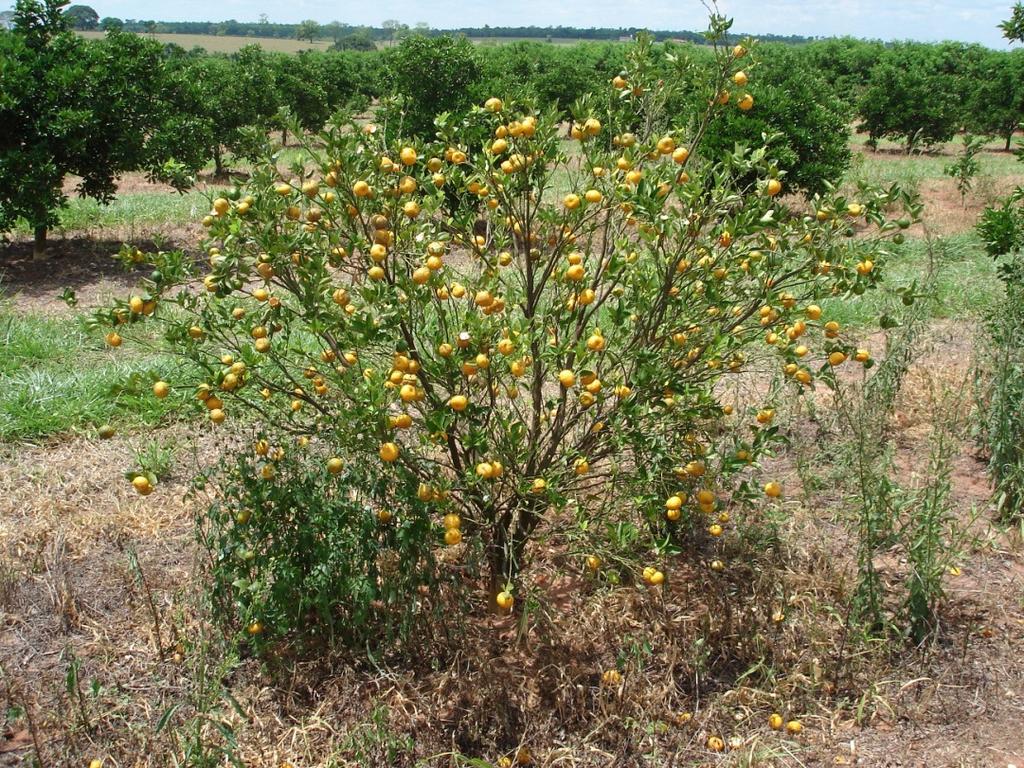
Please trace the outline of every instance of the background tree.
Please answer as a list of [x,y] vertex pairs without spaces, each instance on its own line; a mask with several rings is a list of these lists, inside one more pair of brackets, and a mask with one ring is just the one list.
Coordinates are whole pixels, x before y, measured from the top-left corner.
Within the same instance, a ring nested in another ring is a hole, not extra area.
[[299,40],[307,40],[312,44],[321,32],[321,26],[316,20],[303,20],[296,28],[296,38]]
[[473,44],[465,38],[412,36],[388,54],[386,68],[389,84],[400,97],[404,132],[410,135],[429,136],[434,134],[433,120],[441,112],[461,112],[471,103],[482,74],[479,58]]
[[382,22],[382,28],[387,35],[389,46],[393,46],[400,37],[400,33],[408,29],[408,25],[394,19],[389,19]]
[[77,193],[106,203],[114,196],[116,179],[122,172],[161,165],[168,158],[156,156],[148,140],[159,128],[165,112],[161,100],[153,95],[162,93],[164,72],[160,45],[131,34],[111,33],[103,40],[87,42],[70,31],[60,0],[18,0],[13,34],[0,35],[0,124],[5,128],[0,134],[0,229],[7,230],[21,217],[33,228],[36,257],[44,255],[48,229],[57,223],[59,211],[67,199],[62,186],[67,175],[79,176]]
[[96,29],[99,23],[99,15],[94,9],[86,5],[71,5],[64,12],[72,28],[79,30],[92,30]]
[[[759,60],[749,76],[752,80],[746,87],[754,96],[754,106],[749,112],[728,111],[708,129],[703,151],[715,159],[733,151],[737,145],[756,147],[764,143],[764,136],[772,137],[767,146],[768,155],[786,174],[786,185],[789,190],[812,194],[825,192],[826,183],[839,181],[850,162],[849,135],[850,111],[834,92],[797,51],[785,45],[761,45],[758,50]],[[705,94],[692,94],[695,98],[690,109],[696,109]]]
[[[281,106],[285,106],[298,121],[301,128],[308,131],[316,131],[323,127],[332,110],[325,84],[325,73],[322,66],[324,56],[305,50],[297,55],[285,54],[274,55],[269,59],[274,72],[276,92],[279,96]],[[281,144],[287,144],[288,132],[288,123],[276,121],[281,130]]]
[[331,38],[332,42],[336,46],[338,42],[345,34],[347,27],[336,20],[333,20],[322,26],[322,32]]
[[957,83],[949,76],[944,55],[936,46],[914,43],[899,43],[885,50],[871,71],[868,85],[859,103],[860,129],[868,132],[873,145],[882,137],[904,142],[907,153],[920,145],[928,146],[948,141],[961,124],[961,109],[956,91]]
[[584,94],[595,91],[607,83],[622,68],[624,61],[623,47],[617,44],[595,43],[582,43],[572,46],[553,46],[533,41],[519,41],[502,45],[482,46],[478,49],[482,65],[483,91],[533,98],[542,107],[546,108],[558,105],[563,115],[568,116],[571,105]]
[[801,57],[806,63],[829,87],[829,91],[851,109],[855,108],[868,83],[871,70],[886,47],[881,42],[860,40],[855,38],[833,38],[809,43],[800,51]]
[[216,174],[221,175],[226,172],[225,149],[239,155],[251,154],[246,127],[257,126],[264,130],[271,126],[281,104],[275,73],[269,57],[260,46],[253,44],[244,47],[232,57],[204,56],[182,63],[193,81],[198,94],[196,113],[198,120],[208,126],[211,143],[209,152],[214,161]]
[[987,51],[969,77],[970,89],[966,97],[965,120],[967,129],[979,134],[999,136],[1004,139],[1006,152],[1010,150],[1013,135],[1017,130],[1024,115],[1024,50],[1019,49],[1010,52]]
[[333,49],[341,51],[345,50],[362,51],[376,51],[377,47],[371,35],[365,30],[358,30],[342,37],[333,45]]
[[1024,4],[1017,2],[1011,10],[1011,18],[1001,23],[998,27],[1003,30],[1004,36],[1011,41],[1024,42]]
[[100,22],[100,26],[103,31],[121,31],[125,26],[123,21],[116,17],[104,17]]

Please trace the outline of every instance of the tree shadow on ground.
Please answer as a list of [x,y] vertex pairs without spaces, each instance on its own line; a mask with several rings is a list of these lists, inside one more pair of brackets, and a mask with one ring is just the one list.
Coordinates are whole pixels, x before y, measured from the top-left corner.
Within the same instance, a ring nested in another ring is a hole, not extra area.
[[[47,259],[34,260],[32,242],[28,240],[11,242],[0,248],[0,294],[18,299],[31,306],[43,306],[50,302],[61,302],[60,295],[67,289],[79,293],[91,294],[100,283],[109,289],[130,288],[153,269],[144,263],[126,271],[115,257],[122,245],[121,240],[98,240],[87,237],[71,237],[50,242],[47,251]],[[182,247],[182,243],[162,242],[159,246],[152,240],[141,240],[133,244],[144,251],[171,250]]]

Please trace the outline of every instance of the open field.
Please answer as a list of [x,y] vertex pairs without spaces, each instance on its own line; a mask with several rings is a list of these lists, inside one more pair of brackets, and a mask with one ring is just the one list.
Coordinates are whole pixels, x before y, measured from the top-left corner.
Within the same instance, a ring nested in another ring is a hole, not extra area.
[[[319,39],[314,41],[279,38],[169,33],[157,33],[146,36],[163,43],[171,43],[189,50],[195,47],[201,48],[211,53],[233,53],[248,45],[255,44],[269,52],[297,53],[304,50],[328,50],[334,41]],[[574,38],[550,38],[500,37],[472,37],[472,42],[479,45],[501,45],[522,41],[545,42],[561,46],[577,44],[584,41]],[[105,33],[98,31],[78,31],[84,37],[93,39],[103,37]],[[389,42],[378,42],[378,48],[388,48]]]
[[[327,50],[332,45],[332,41],[318,40],[312,43],[307,40],[298,40],[283,38],[270,38],[235,36],[180,34],[155,34],[146,36],[163,43],[171,43],[189,50],[197,46],[211,53],[233,53],[248,45],[255,44],[269,52],[296,53],[303,50]],[[102,38],[105,33],[98,31],[82,31],[77,33],[87,38]]]
[[[0,259],[0,684],[7,706],[0,729],[0,766],[88,766],[193,766],[489,768],[528,749],[531,765],[570,768],[654,766],[920,766],[957,768],[1024,765],[1024,557],[1019,529],[994,523],[983,461],[971,436],[972,379],[980,348],[979,317],[1000,297],[1001,285],[972,228],[983,207],[1024,179],[1016,159],[992,146],[983,155],[979,184],[963,203],[943,171],[957,145],[928,156],[865,150],[855,138],[856,161],[848,180],[896,181],[921,191],[926,213],[887,267],[889,289],[910,284],[934,268],[934,285],[922,300],[922,332],[910,342],[910,363],[885,425],[895,480],[909,499],[932,481],[928,460],[938,434],[950,440],[951,525],[962,533],[956,560],[945,570],[940,639],[914,648],[852,638],[843,615],[856,563],[850,533],[856,498],[851,439],[857,425],[842,420],[840,406],[825,394],[796,401],[778,417],[789,441],[769,467],[788,489],[770,543],[726,536],[721,551],[730,568],[719,574],[680,553],[665,591],[609,584],[583,572],[571,537],[557,526],[533,548],[527,611],[521,622],[479,610],[445,617],[437,642],[425,642],[417,663],[343,654],[292,665],[286,648],[263,663],[227,642],[213,624],[196,580],[202,564],[192,522],[210,497],[189,485],[195,470],[213,465],[234,440],[251,440],[245,424],[228,434],[211,426],[190,397],[149,398],[152,377],[173,377],[177,361],[142,348],[111,350],[80,321],[88,311],[132,290],[146,270],[122,273],[109,258],[125,240],[196,253],[209,194],[225,181],[208,179],[184,197],[133,174],[109,208],[74,199],[54,232],[53,260],[36,264],[24,230]],[[882,314],[912,318],[892,291],[832,300],[823,307],[881,359],[901,337],[880,327]],[[141,464],[153,468],[162,481],[151,497],[139,498],[121,475]],[[884,584],[899,584],[909,572],[907,551],[895,550],[878,565]],[[778,732],[767,725],[773,711],[804,723],[800,734]],[[862,379],[852,372],[842,382],[845,396],[855,398]],[[722,754],[704,748],[710,733],[730,743]],[[620,684],[602,685],[603,670],[624,669]],[[98,440],[99,425],[112,424],[116,437]]]

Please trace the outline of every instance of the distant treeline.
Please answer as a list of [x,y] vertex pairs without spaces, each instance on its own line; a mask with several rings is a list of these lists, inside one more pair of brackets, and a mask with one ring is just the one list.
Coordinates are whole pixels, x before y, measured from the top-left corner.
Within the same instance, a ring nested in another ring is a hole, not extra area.
[[[398,22],[388,23],[379,27],[354,26],[335,21],[320,25],[317,38],[336,40],[355,34],[366,35],[378,42],[391,41],[411,31],[428,36],[459,35],[475,38],[491,38],[568,39],[610,41],[632,38],[643,29],[637,27],[619,28],[580,28],[568,26],[468,27],[449,29],[432,29],[422,25],[412,27]],[[299,33],[304,24],[284,24],[265,22],[242,22],[232,19],[219,22],[194,21],[174,22],[106,17],[100,21],[101,28],[119,27],[127,31],[164,34],[182,34],[255,37],[292,39],[306,36]],[[661,30],[650,32],[657,41],[678,40],[697,43],[704,42],[703,33],[685,30]],[[813,39],[805,36],[764,34],[755,36],[760,40],[767,42],[804,43]],[[733,34],[731,38],[738,40],[747,35]]]

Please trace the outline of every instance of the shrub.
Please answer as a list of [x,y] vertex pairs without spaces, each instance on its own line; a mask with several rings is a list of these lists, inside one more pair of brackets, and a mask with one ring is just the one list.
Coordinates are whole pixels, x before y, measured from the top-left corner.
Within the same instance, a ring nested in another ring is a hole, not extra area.
[[1020,256],[1024,243],[1024,191],[1017,188],[998,209],[986,208],[977,230],[990,256],[1003,258],[999,271],[1006,290],[1005,297],[990,311],[986,324],[988,345],[979,364],[977,398],[982,417],[977,431],[980,443],[989,455],[989,473],[994,485],[997,509],[1005,519],[1021,519],[1024,508],[1024,356],[1020,353],[1024,346],[1024,259]]
[[[741,413],[725,394],[729,378],[743,371],[783,370],[794,394],[830,380],[849,357],[867,363],[813,302],[817,297],[863,291],[876,284],[884,254],[878,237],[851,238],[856,227],[887,224],[881,213],[904,198],[897,189],[814,197],[814,216],[791,215],[774,200],[783,184],[763,148],[693,164],[704,132],[670,124],[664,106],[685,73],[663,80],[651,61],[651,43],[642,37],[611,90],[577,104],[571,152],[563,148],[556,117],[492,97],[462,118],[439,121],[440,142],[409,140],[372,125],[335,124],[305,144],[305,154],[284,174],[271,157],[258,164],[237,202],[218,197],[205,221],[210,268],[199,293],[177,287],[197,279],[180,256],[154,254],[158,277],[136,301],[120,301],[96,319],[127,335],[140,322],[165,322],[172,347],[206,372],[197,389],[216,425],[254,414],[255,439],[232,451],[231,476],[207,522],[219,565],[242,545],[248,570],[241,616],[258,634],[276,638],[296,629],[297,603],[332,621],[340,614],[360,632],[362,596],[415,600],[393,584],[431,584],[448,575],[471,587],[484,566],[492,609],[511,610],[532,539],[576,509],[589,551],[575,553],[581,568],[603,569],[596,555],[606,531],[636,530],[634,555],[647,563],[640,578],[655,586],[664,581],[668,554],[711,551],[735,512],[783,493],[778,482],[755,488],[751,469],[779,438],[769,400]],[[708,98],[696,125],[707,125],[748,103],[729,78],[745,63],[746,49],[716,46],[705,89],[709,98],[730,88],[731,100]],[[443,187],[450,183],[481,200],[480,211],[445,215]],[[368,565],[382,558],[398,563],[398,574]],[[719,44],[729,25],[716,19],[712,39]],[[463,143],[466,135],[491,137],[480,146]],[[224,566],[223,589],[235,566]],[[252,515],[238,520],[239,503]]]
[[[404,502],[399,510],[368,506],[366,498],[386,498],[390,478],[367,465],[352,462],[337,474],[324,471],[324,463],[312,452],[294,449],[294,442],[273,445],[265,437],[255,441],[257,450],[238,454],[222,464],[208,479],[218,487],[218,501],[199,519],[200,542],[210,554],[208,565],[214,609],[229,622],[239,621],[250,636],[261,636],[266,628],[298,628],[311,643],[360,647],[371,641],[396,641],[413,634],[418,587],[432,585],[436,569],[432,549],[434,524],[430,504]],[[395,513],[394,523],[384,517]],[[269,468],[275,473],[268,482]],[[359,488],[367,495],[352,493]]]

